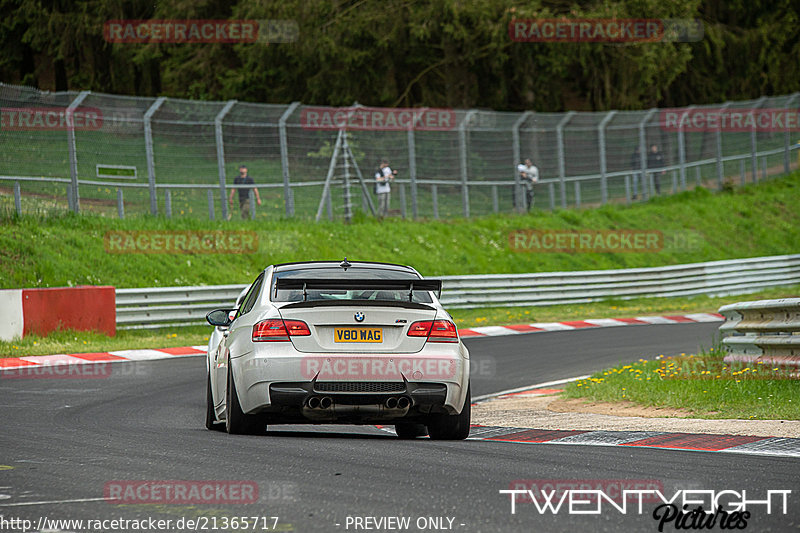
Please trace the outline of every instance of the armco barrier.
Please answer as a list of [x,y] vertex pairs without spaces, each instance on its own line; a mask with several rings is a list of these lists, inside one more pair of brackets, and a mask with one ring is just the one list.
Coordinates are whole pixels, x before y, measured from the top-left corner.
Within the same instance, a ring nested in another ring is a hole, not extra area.
[[[510,306],[533,306],[593,302],[611,298],[618,299],[677,296],[746,294],[764,288],[800,284],[800,255],[784,255],[661,267],[590,271],[460,276],[441,276],[444,282],[441,302],[448,308],[470,308]],[[230,307],[245,284],[218,286],[117,289],[117,326],[122,328],[204,324],[204,315],[212,309]]]
[[722,340],[728,351],[725,362],[735,361],[753,363],[761,362],[775,364],[791,365],[800,367],[800,298],[781,299],[741,302],[721,307],[719,311],[726,319],[725,323],[720,327],[720,331],[728,336]]
[[33,334],[44,335],[58,329],[94,330],[113,336],[116,332],[115,289],[110,286],[81,286],[82,287],[17,289],[0,291],[0,339],[8,340]]

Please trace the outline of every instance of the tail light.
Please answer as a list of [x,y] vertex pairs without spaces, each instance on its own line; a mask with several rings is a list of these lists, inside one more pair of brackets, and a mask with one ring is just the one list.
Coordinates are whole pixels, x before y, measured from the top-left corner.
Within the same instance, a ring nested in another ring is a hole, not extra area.
[[427,340],[433,342],[457,342],[458,338],[457,329],[454,323],[448,320],[437,320],[433,321],[419,321],[412,323],[406,335],[413,337],[427,337]]
[[305,322],[297,320],[268,319],[257,323],[253,326],[252,339],[253,342],[272,342],[289,341],[291,336],[308,336],[311,334],[308,326]]

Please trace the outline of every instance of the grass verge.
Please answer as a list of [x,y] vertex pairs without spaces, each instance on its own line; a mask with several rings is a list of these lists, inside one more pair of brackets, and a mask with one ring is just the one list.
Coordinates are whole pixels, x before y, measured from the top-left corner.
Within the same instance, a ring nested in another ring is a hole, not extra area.
[[152,349],[201,345],[207,344],[212,326],[192,326],[154,329],[119,330],[114,338],[101,333],[66,330],[55,331],[45,337],[33,335],[11,341],[0,341],[0,357],[13,357],[43,355],[102,352],[127,349]]
[[[792,208],[800,203],[800,172],[789,176],[727,192],[713,193],[701,188],[631,206],[607,205],[598,209],[545,211],[537,210],[527,215],[495,215],[471,219],[429,220],[376,219],[359,216],[350,224],[331,222],[310,223],[307,219],[214,222],[200,219],[133,216],[122,220],[95,215],[39,217],[0,215],[0,288],[37,287],[60,287],[88,284],[121,287],[146,287],[248,283],[268,264],[293,261],[350,259],[393,262],[412,265],[425,276],[468,274],[518,273],[649,267],[800,252],[800,211]],[[509,240],[513,231],[528,230],[622,230],[661,231],[670,238],[661,249],[612,253],[556,252],[524,245],[525,251],[514,251]],[[143,249],[121,252],[106,248],[105,235],[110,231],[137,232],[190,231],[207,232],[222,230],[251,231],[258,239],[255,253],[150,253]]]
[[638,316],[663,315],[679,315],[695,313],[716,313],[721,306],[742,301],[783,298],[800,293],[800,285],[768,289],[744,295],[713,297],[702,295],[690,297],[648,298],[625,300],[608,300],[593,303],[529,307],[486,308],[480,309],[455,309],[450,311],[459,328],[467,328],[476,326],[522,324],[534,322],[550,322],[589,319],[590,318],[628,318]]
[[674,357],[660,356],[653,360],[643,360],[630,364],[620,365],[593,375],[586,379],[570,383],[565,388],[564,396],[568,398],[581,398],[595,402],[631,402],[640,405],[681,409],[693,418],[728,419],[800,420],[800,383],[797,379],[797,372],[766,364],[725,363],[719,349],[710,348],[708,352]]

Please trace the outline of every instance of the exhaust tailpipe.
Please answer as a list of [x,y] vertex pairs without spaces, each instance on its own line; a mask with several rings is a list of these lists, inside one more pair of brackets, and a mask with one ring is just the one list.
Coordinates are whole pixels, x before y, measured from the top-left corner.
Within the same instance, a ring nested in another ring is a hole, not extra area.
[[314,409],[319,408],[321,402],[319,398],[317,397],[312,397],[308,400],[307,404],[309,408]]
[[402,397],[397,400],[397,408],[402,409],[407,409],[410,405],[410,401],[407,397]]
[[396,398],[390,398],[386,400],[385,405],[386,407],[390,409],[394,409],[398,407],[398,399]]
[[319,402],[319,407],[322,409],[329,409],[332,405],[332,399],[329,397],[323,397]]

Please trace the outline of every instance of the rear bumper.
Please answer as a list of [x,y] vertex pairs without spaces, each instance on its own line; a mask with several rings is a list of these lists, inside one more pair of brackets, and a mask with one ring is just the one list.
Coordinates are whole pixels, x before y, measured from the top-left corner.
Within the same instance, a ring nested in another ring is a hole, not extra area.
[[[431,414],[458,414],[463,406],[469,380],[469,362],[467,350],[460,343],[447,351],[434,346],[435,353],[403,355],[391,354],[317,354],[277,353],[274,345],[230,360],[240,402],[245,413],[269,413],[276,423],[310,422],[377,423],[401,420],[406,421],[421,420]],[[328,398],[329,408],[321,409],[308,401]],[[407,408],[396,408],[394,403],[407,404]],[[347,364],[337,364],[346,359]]]
[[271,406],[262,410],[271,413],[275,419],[327,422],[364,423],[382,422],[401,419],[407,421],[424,418],[427,414],[446,413],[447,385],[436,383],[382,382],[312,382],[283,382],[270,384]]

